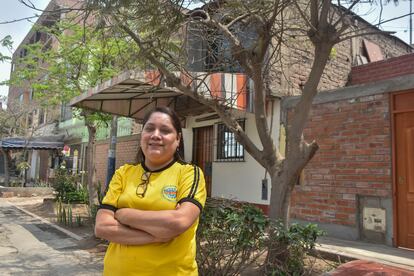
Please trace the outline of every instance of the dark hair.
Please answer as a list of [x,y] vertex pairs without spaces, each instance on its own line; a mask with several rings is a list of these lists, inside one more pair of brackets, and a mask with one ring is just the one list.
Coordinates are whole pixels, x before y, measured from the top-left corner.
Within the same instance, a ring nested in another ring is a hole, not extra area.
[[[184,155],[184,144],[182,132],[181,122],[179,117],[176,112],[168,107],[157,107],[151,110],[152,111],[147,112],[143,118],[142,124],[143,128],[153,113],[160,112],[158,113],[163,113],[169,116],[172,122],[172,124],[177,133],[177,135],[181,136],[178,148],[174,155],[175,159],[179,160],[183,160],[182,156]],[[144,161],[145,157],[142,151],[141,147],[140,146],[137,154],[137,158],[136,158],[138,163]]]

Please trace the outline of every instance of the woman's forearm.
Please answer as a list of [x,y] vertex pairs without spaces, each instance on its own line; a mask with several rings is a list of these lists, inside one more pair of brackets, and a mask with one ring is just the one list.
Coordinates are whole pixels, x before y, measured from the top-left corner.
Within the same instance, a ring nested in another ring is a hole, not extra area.
[[95,234],[96,236],[107,240],[111,242],[127,245],[140,245],[159,242],[165,242],[169,239],[164,239],[158,238],[142,230],[136,229],[131,228],[119,222],[114,218],[113,214],[107,213],[112,211],[100,210],[97,215],[97,218],[95,228]]
[[114,216],[118,221],[135,229],[144,231],[158,238],[164,239],[173,238],[179,235],[188,229],[192,225],[199,215],[199,209],[193,203],[185,203],[176,210],[146,211],[128,208],[118,209]]
[[158,211],[145,211],[134,209],[121,209],[117,211],[115,216],[121,223],[127,225],[132,228],[137,230],[141,230],[150,234],[157,237],[172,238],[180,234],[181,232],[179,229],[177,220],[178,220],[172,210]]

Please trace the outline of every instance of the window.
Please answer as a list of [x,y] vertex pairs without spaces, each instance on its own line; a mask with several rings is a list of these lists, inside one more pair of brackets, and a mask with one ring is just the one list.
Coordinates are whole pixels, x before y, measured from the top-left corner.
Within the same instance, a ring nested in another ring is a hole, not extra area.
[[[244,161],[244,148],[241,144],[236,141],[234,133],[232,133],[226,125],[222,124],[218,124],[217,129],[217,156],[216,161],[226,162],[231,161]],[[245,121],[243,120],[238,122],[244,130],[245,125]]]

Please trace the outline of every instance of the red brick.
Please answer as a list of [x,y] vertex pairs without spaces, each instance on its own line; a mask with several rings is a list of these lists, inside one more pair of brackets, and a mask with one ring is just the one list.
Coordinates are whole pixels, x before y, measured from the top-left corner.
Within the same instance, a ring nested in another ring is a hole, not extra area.
[[356,195],[391,196],[391,164],[390,160],[391,150],[391,134],[388,95],[379,95],[356,98],[354,102],[347,100],[339,101],[332,103],[319,104],[312,109],[308,124],[304,132],[307,140],[315,139],[321,147],[305,170],[305,185],[295,188],[295,200],[292,200],[292,214],[295,218],[330,223],[355,226],[356,220]]

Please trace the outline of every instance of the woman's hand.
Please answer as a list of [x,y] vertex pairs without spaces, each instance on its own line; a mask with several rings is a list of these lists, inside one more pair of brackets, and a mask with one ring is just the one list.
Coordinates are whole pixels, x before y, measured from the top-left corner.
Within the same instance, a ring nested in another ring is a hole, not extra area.
[[122,209],[118,209],[115,213],[114,216],[117,221],[125,225],[129,225],[128,220],[129,215],[131,215],[131,211],[135,210],[134,209],[126,208],[120,208]]

